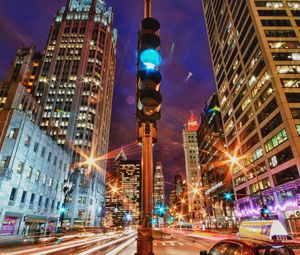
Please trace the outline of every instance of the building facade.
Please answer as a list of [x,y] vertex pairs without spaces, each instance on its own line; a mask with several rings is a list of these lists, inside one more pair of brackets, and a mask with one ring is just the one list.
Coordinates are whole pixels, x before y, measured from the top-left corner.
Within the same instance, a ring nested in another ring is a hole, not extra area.
[[115,169],[116,177],[120,186],[118,190],[118,196],[115,198],[116,202],[115,210],[118,214],[119,221],[123,221],[123,225],[130,223],[134,225],[140,225],[141,217],[141,160],[128,160],[125,154],[122,150],[116,158],[115,161]]
[[[113,13],[111,8],[107,8],[104,0],[69,0],[67,6],[58,11],[51,27],[41,66],[39,77],[35,89],[35,94],[43,108],[43,115],[41,123],[41,127],[62,146],[72,152],[72,166],[70,178],[73,184],[73,188],[66,202],[67,212],[67,219],[70,225],[80,225],[99,226],[101,221],[101,211],[105,203],[105,184],[106,156],[108,148],[115,69],[116,44],[117,34],[113,26]],[[85,164],[90,157],[98,159],[91,165]]]
[[71,159],[69,155],[40,129],[39,126],[32,122],[30,116],[20,110],[12,109],[10,110],[0,110],[0,117],[1,136],[0,143],[0,235],[23,235],[53,231],[60,225],[59,220],[61,206],[64,200],[62,189],[64,182],[68,178],[69,166]]
[[201,167],[201,182],[203,185],[201,195],[204,200],[203,206],[197,216],[205,223],[206,227],[228,227],[228,223],[231,225],[235,224],[235,218],[232,197],[225,198],[225,193],[232,194],[232,185],[230,169],[226,153],[227,153],[221,116],[217,94],[213,94],[208,101],[201,115],[201,120],[197,135],[199,151],[199,160]]
[[192,112],[188,121],[183,130],[183,144],[185,159],[185,167],[187,179],[188,197],[189,212],[189,216],[191,221],[196,221],[196,213],[200,211],[203,205],[203,203],[200,190],[202,189],[200,170],[199,157],[197,137],[197,132],[199,125],[198,121]]
[[164,185],[164,179],[162,163],[161,162],[157,162],[155,165],[154,172],[154,179],[153,188],[154,186],[153,195],[153,210],[156,211],[161,205],[165,206],[165,202]]
[[211,1],[203,0],[203,4],[210,47],[222,117],[226,142],[230,154],[234,154],[240,158],[239,163],[234,165],[232,171],[235,196],[237,200],[235,204],[237,215],[240,219],[247,218],[259,218],[260,210],[264,205],[268,206],[271,218],[277,218],[285,224],[291,232],[299,232],[299,223],[300,191],[299,184],[300,158],[300,104],[299,79],[300,67],[299,40],[300,36],[298,26],[299,4],[292,1],[262,1],[244,0],[240,1],[224,0]]

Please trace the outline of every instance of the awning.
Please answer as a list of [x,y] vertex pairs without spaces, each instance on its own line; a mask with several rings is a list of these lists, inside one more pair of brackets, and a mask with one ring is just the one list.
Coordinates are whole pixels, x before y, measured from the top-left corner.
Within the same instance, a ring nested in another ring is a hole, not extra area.
[[11,212],[7,211],[6,213],[5,211],[5,216],[9,216],[19,218],[23,217],[23,214],[14,212]]
[[27,215],[24,217],[25,221],[26,222],[31,223],[29,222],[36,223],[44,223],[48,221],[48,220],[47,216],[31,215]]

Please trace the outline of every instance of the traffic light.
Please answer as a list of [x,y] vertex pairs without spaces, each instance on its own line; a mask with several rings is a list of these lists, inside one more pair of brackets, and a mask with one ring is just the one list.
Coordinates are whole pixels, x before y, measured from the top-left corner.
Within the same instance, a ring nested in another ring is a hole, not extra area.
[[224,195],[224,199],[227,201],[232,201],[233,199],[233,194],[230,192],[225,192]]
[[156,19],[152,18],[144,18],[141,24],[141,27],[139,31],[138,50],[138,56],[137,91],[137,107],[136,116],[140,121],[144,122],[148,121],[154,123],[160,119],[160,108],[162,100],[162,97],[160,93],[160,89],[161,75],[159,71],[161,60],[160,51],[159,53],[160,41],[159,35],[160,23]]
[[269,211],[266,205],[264,205],[262,209],[261,207],[261,218],[265,219],[266,220],[270,219],[269,218]]

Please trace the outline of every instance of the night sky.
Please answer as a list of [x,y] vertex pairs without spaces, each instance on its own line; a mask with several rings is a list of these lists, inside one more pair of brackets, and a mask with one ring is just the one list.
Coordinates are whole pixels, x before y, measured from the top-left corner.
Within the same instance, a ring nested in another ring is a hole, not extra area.
[[[154,161],[162,161],[166,181],[173,182],[174,175],[177,171],[185,174],[184,155],[182,143],[182,129],[192,110],[198,117],[206,102],[215,88],[204,18],[201,0],[153,0],[153,16],[161,22],[161,52],[163,59],[163,63],[161,67],[162,79],[161,89],[163,98],[162,117],[158,124],[158,143],[154,148]],[[140,159],[140,148],[135,144],[136,134],[135,106],[136,78],[136,59],[137,31],[143,16],[143,0],[108,0],[107,5],[113,7],[115,14],[114,26],[118,29],[117,63],[110,138],[110,150],[114,150],[123,146],[130,159]],[[2,0],[0,4],[0,80],[4,80],[9,64],[12,60],[18,47],[35,44],[41,52],[45,46],[50,27],[56,11],[66,4],[66,0],[44,0],[6,1]]]

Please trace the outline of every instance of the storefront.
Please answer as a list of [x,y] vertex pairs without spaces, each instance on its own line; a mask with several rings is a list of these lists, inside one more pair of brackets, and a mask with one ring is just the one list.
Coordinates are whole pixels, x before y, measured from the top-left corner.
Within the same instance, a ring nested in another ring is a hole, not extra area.
[[21,220],[23,215],[18,213],[8,212],[6,212],[4,216],[4,217],[0,233],[0,235],[17,235],[19,230]]
[[58,219],[60,219],[55,217],[51,217],[48,219],[47,232],[48,233],[55,232],[58,224]]
[[45,229],[48,222],[48,220],[47,216],[30,215],[26,215],[24,218],[25,224],[24,229],[23,231],[25,235],[41,235],[45,233]]

